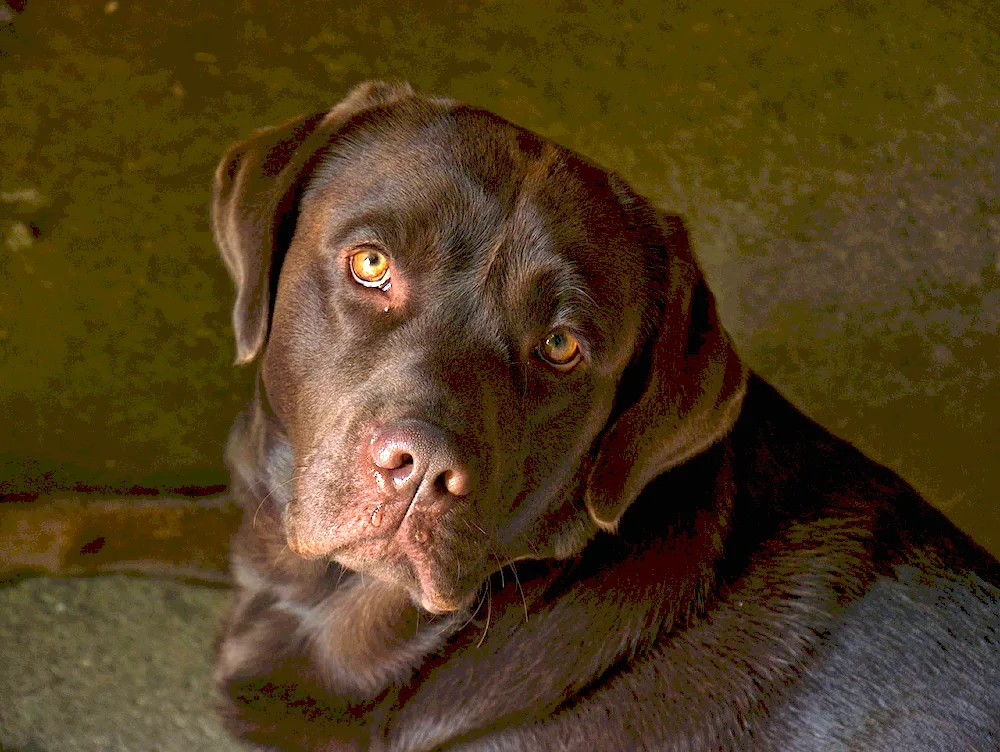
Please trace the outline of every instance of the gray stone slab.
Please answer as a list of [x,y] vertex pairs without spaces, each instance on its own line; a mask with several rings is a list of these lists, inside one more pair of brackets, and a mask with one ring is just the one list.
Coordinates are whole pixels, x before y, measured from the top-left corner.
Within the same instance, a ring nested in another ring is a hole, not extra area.
[[241,749],[226,736],[214,713],[210,688],[211,648],[219,615],[228,602],[228,592],[159,581],[113,575],[90,579],[32,579],[0,591],[0,739],[0,750],[23,752],[221,752]]

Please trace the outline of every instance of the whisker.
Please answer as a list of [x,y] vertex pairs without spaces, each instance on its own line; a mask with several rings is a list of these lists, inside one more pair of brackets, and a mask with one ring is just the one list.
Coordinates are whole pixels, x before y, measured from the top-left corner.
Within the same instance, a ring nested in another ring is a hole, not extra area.
[[475,607],[476,608],[471,610],[469,618],[462,624],[458,631],[464,630],[469,624],[473,622],[481,609],[483,603],[486,598],[486,591],[484,588]]
[[255,511],[252,522],[252,528],[256,531],[256,524],[258,515],[261,509],[264,505],[271,497],[275,493],[284,486],[289,484],[306,476],[309,473],[302,473],[301,475],[294,476],[283,482],[278,484],[273,488],[262,498]]
[[277,567],[279,561],[282,557],[289,549],[287,541],[278,553],[277,553],[272,562],[271,567],[273,569]]
[[523,532],[519,535],[526,542],[528,546],[536,557],[540,557],[539,551],[531,539],[527,535],[527,534]]
[[483,527],[470,520],[463,520],[467,526],[473,527],[481,533],[486,540],[486,542],[491,554],[496,560],[498,564],[498,570],[501,574],[502,586],[504,585],[502,568],[503,569],[502,561],[493,545],[493,536],[489,535]]
[[334,587],[334,590],[338,589],[345,574],[346,574],[347,568],[341,565],[337,565],[340,567],[340,572]]
[[523,590],[517,573],[516,564],[510,564],[517,588],[521,594],[525,617],[525,622],[528,622],[528,609],[525,595]]
[[485,641],[491,622],[491,608],[492,600],[491,596],[492,584],[492,580],[488,580],[487,601],[487,621],[477,647],[481,648]]

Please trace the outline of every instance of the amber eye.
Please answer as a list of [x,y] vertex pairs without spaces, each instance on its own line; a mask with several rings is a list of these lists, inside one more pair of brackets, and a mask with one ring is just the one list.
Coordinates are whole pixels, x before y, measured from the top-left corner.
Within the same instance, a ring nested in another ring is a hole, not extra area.
[[388,257],[384,253],[372,248],[366,248],[350,257],[350,266],[353,277],[359,283],[367,287],[378,288],[388,290],[390,283],[390,266]]
[[576,364],[580,356],[579,343],[575,337],[564,329],[556,329],[548,334],[539,346],[539,354],[545,361],[558,368],[567,370]]

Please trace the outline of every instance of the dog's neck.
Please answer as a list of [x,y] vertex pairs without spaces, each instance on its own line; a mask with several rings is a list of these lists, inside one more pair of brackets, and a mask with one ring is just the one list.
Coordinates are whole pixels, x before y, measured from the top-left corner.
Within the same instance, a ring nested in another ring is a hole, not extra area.
[[407,591],[399,586],[364,578],[354,571],[337,576],[338,584],[320,600],[307,604],[284,602],[278,606],[298,617],[300,638],[308,645],[316,666],[327,675],[322,677],[327,685],[337,693],[353,696],[362,701],[376,697],[391,684],[406,681],[427,655],[439,649],[467,616],[459,613],[435,618],[414,605]]

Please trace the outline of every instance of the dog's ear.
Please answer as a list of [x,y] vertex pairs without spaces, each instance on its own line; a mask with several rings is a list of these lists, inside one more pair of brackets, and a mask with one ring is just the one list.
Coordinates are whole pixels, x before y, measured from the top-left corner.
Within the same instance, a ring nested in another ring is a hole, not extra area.
[[211,207],[211,222],[215,241],[237,290],[232,319],[237,349],[236,364],[249,363],[260,353],[266,340],[280,264],[293,235],[301,197],[321,153],[339,128],[356,114],[371,107],[415,95],[409,85],[368,82],[355,87],[345,99],[328,112],[298,117],[280,126],[259,130],[248,139],[231,146],[216,169]]
[[603,435],[584,495],[588,511],[600,529],[615,530],[624,512],[652,479],[708,448],[729,431],[738,416],[746,388],[747,373],[718,318],[714,300],[693,257],[682,220],[658,212],[620,183],[615,190],[623,207],[653,253],[661,256],[663,267],[654,301],[658,322],[643,351],[624,376],[619,395],[630,401]]

